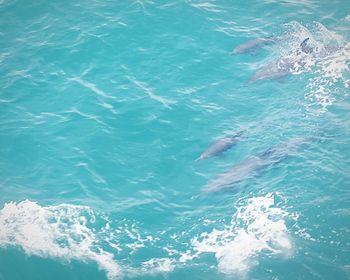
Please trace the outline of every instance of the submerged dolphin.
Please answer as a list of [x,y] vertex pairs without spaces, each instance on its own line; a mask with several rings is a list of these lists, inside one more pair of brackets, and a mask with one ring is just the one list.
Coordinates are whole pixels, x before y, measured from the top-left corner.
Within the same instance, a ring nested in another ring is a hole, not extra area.
[[293,55],[291,56],[282,57],[278,59],[267,64],[258,70],[249,80],[250,83],[261,80],[278,79],[292,73],[295,68],[305,66],[306,63],[304,55],[300,55],[296,56]]
[[250,83],[261,80],[276,79],[282,78],[288,74],[292,73],[296,68],[304,67],[306,63],[306,59],[312,54],[313,50],[308,44],[309,38],[303,40],[295,54],[292,54],[288,56],[283,56],[273,61],[268,63],[261,68],[251,77],[249,81]]
[[222,138],[216,141],[205,150],[196,161],[204,159],[209,157],[214,156],[221,154],[232,147],[239,141],[239,137],[244,133],[241,131],[234,135],[229,137]]
[[274,79],[278,79],[292,73],[296,70],[304,68],[307,63],[310,59],[313,60],[325,58],[325,57],[338,51],[343,49],[343,47],[332,47],[326,46],[321,49],[311,45],[309,38],[305,38],[301,43],[299,47],[294,54],[293,52],[287,56],[283,56],[273,61],[268,63],[261,68],[252,76],[248,82],[250,83],[261,80]]
[[249,82],[253,82],[261,80],[278,79],[292,73],[296,68],[304,67],[306,63],[305,58],[306,60],[306,55],[300,54],[296,56],[294,55],[282,57],[278,59],[267,64],[261,68],[250,78]]
[[240,45],[233,49],[233,50],[231,53],[231,55],[239,54],[244,53],[252,52],[258,48],[260,48],[266,45],[274,44],[279,40],[275,37],[271,36],[270,37],[266,37],[258,38],[251,40],[248,41]]
[[267,167],[272,166],[276,164],[293,153],[298,147],[307,142],[305,138],[293,138],[286,143],[276,146],[256,156],[251,156],[245,159],[225,172],[219,175],[214,179],[209,182],[202,190],[202,192],[215,192],[223,190],[250,177],[254,177],[259,175],[261,171],[265,170]]

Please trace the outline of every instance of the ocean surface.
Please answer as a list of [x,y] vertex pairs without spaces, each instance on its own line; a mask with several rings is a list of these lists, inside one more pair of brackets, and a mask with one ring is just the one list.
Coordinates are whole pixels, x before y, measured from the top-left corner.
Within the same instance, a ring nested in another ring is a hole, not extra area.
[[[294,0],[205,1],[197,0],[131,1],[50,1],[0,0],[0,280],[123,279],[308,279],[350,279],[350,1]],[[198,161],[199,156],[213,143],[239,134],[233,146],[219,154]]]

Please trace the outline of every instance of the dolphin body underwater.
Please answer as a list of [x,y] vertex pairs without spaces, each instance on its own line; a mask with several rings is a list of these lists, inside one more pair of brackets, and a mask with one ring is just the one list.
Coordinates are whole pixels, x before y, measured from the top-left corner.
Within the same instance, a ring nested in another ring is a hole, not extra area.
[[275,146],[256,156],[251,156],[243,160],[239,163],[235,165],[206,184],[203,188],[201,193],[217,192],[225,190],[231,188],[235,184],[243,181],[249,178],[258,176],[262,171],[266,170],[269,166],[273,166],[289,156],[295,152],[297,148],[304,144],[308,142],[306,138],[294,138],[285,143]]
[[300,57],[291,56],[287,57],[282,57],[265,65],[261,68],[250,78],[248,82],[251,83],[261,80],[264,80],[279,79],[289,74],[297,67],[301,67],[305,66],[305,61],[303,61],[304,57]]
[[216,141],[205,150],[196,161],[205,159],[206,158],[219,155],[231,148],[239,141],[240,137],[243,133],[243,131],[241,131],[234,135],[229,137],[222,138]]
[[312,47],[308,45],[309,38],[305,38],[302,42],[296,53],[288,56],[283,56],[273,61],[268,63],[261,68],[249,79],[249,83],[255,82],[261,80],[278,79],[292,73],[295,69],[306,66],[307,58],[311,56],[314,51]]
[[278,79],[282,78],[296,70],[304,68],[310,59],[314,60],[317,59],[321,59],[344,48],[341,47],[327,47],[327,46],[320,50],[316,47],[309,44],[309,38],[305,38],[301,43],[299,47],[296,52],[286,56],[282,56],[275,60],[268,63],[261,68],[249,79],[248,83],[252,83],[261,80],[265,80]]
[[240,45],[233,49],[233,50],[231,53],[231,55],[247,53],[256,51],[255,50],[264,46],[273,44],[277,43],[279,39],[277,37],[271,36],[269,37],[263,37],[250,40]]

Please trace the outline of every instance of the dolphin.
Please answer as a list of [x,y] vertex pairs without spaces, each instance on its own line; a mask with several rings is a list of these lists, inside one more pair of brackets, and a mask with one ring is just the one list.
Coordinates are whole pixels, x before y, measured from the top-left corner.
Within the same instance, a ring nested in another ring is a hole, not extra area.
[[340,50],[344,49],[344,47],[336,46],[329,46],[327,45],[320,49],[317,47],[309,43],[310,42],[309,39],[311,38],[307,37],[309,38],[304,39],[300,45],[300,49],[298,52],[298,54],[303,53],[308,54],[312,54],[313,56],[317,56],[316,55],[322,58],[326,56],[334,53]]
[[274,44],[278,41],[278,38],[274,37],[275,36],[272,36],[268,37],[263,37],[250,40],[240,45],[233,49],[233,50],[231,53],[231,55],[240,54],[245,53],[252,52],[257,49],[267,45]]
[[316,47],[312,46],[309,42],[309,38],[305,38],[301,43],[299,47],[294,54],[292,53],[286,56],[282,56],[275,60],[268,63],[261,68],[257,70],[255,74],[249,79],[248,84],[256,81],[263,80],[279,79],[289,74],[293,73],[294,70],[305,67],[307,63],[308,59],[321,59],[333,53],[343,49],[342,47],[332,47],[326,46],[320,50]]
[[276,146],[267,150],[260,154],[253,156],[248,157],[232,167],[209,182],[203,187],[202,192],[204,193],[221,191],[231,187],[235,184],[244,181],[245,179],[258,176],[262,171],[266,170],[269,166],[273,166],[292,154],[296,151],[298,147],[307,142],[307,138],[293,138],[287,142]]
[[268,63],[261,68],[249,79],[249,83],[255,82],[260,80],[264,80],[279,79],[284,77],[287,75],[292,73],[295,68],[305,66],[306,62],[306,56],[302,54],[296,56],[294,55],[282,57],[278,58],[278,59]]
[[310,57],[314,49],[308,45],[309,38],[305,38],[302,42],[296,52],[287,56],[283,56],[273,61],[268,63],[261,68],[250,78],[248,82],[250,83],[261,80],[278,79],[283,77],[291,73],[296,69],[305,66],[307,57]]
[[243,134],[243,131],[241,131],[235,134],[235,135],[219,139],[213,143],[201,154],[199,158],[196,159],[196,161],[204,159],[210,157],[222,154],[222,153],[231,148],[239,141],[239,137]]

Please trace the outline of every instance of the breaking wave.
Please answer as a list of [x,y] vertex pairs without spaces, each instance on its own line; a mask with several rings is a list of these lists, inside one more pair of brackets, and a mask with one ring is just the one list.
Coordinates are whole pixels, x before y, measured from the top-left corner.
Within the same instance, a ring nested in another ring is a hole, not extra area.
[[[258,258],[264,255],[272,256],[277,255],[291,256],[293,252],[293,241],[286,224],[287,219],[296,219],[298,215],[288,212],[278,201],[283,197],[278,194],[270,193],[264,196],[241,199],[236,206],[236,210],[228,224],[218,221],[205,220],[207,231],[196,234],[191,230],[185,234],[176,232],[172,234],[166,230],[157,233],[156,238],[141,232],[135,224],[127,225],[126,220],[122,220],[119,227],[117,221],[112,224],[108,217],[95,213],[90,207],[64,204],[56,206],[41,206],[35,202],[27,200],[18,203],[12,202],[6,203],[0,211],[0,247],[16,246],[22,248],[26,255],[33,255],[45,258],[55,258],[67,261],[75,260],[83,262],[95,262],[101,270],[105,271],[109,280],[119,278],[126,274],[130,277],[138,277],[142,275],[151,275],[171,272],[177,268],[185,266],[197,260],[201,263],[200,256],[205,253],[213,253],[217,261],[218,271],[225,274],[245,275],[254,267],[258,265]],[[149,259],[142,260],[139,264],[119,264],[130,255],[141,249],[149,251],[159,248],[164,252],[163,256]],[[172,249],[177,247],[179,242],[187,245],[184,251]],[[171,244],[164,245],[165,240],[174,240]],[[117,263],[116,257],[121,258]],[[175,237],[182,236],[182,240]]]
[[[97,263],[98,267],[106,272],[108,279],[116,279],[121,273],[120,267],[114,259],[114,255],[102,249],[99,238],[93,225],[97,223],[97,218],[95,214],[89,207],[64,204],[56,206],[41,206],[35,202],[26,200],[18,203],[13,202],[7,203],[0,211],[0,247],[15,246],[21,247],[27,255],[33,255],[41,257],[47,257],[63,259],[68,261],[75,260],[86,262],[92,261]],[[103,233],[108,227],[108,222],[104,221],[104,225],[100,229]]]

